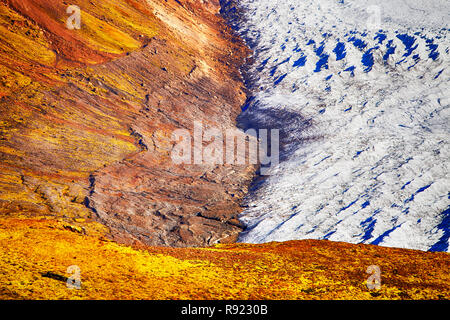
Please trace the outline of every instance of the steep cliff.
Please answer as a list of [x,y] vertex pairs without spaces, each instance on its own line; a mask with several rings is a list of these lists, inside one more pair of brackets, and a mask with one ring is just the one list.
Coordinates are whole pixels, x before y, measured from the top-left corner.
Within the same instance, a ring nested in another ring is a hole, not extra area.
[[142,242],[150,245],[191,246],[234,240],[241,229],[236,216],[240,211],[239,203],[252,176],[253,168],[245,166],[175,166],[169,154],[174,144],[170,137],[174,129],[192,129],[194,121],[204,122],[205,127],[234,128],[235,119],[246,97],[238,70],[248,51],[232,34],[219,15],[219,1],[157,1],[131,0],[94,2],[90,1],[74,1],[69,4],[79,6],[81,13],[80,29],[69,30],[66,25],[68,3],[61,1],[28,0],[9,0],[0,4],[1,51],[0,152],[0,214],[5,215],[40,215],[62,217],[89,229],[95,226],[84,221],[97,220],[109,228],[109,236],[124,243]]

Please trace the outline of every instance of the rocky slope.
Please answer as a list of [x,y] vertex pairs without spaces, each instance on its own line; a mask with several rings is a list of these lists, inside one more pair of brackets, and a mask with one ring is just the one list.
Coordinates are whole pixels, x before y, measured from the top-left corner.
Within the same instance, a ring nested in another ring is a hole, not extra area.
[[[219,1],[137,0],[73,1],[81,10],[81,29],[70,30],[65,27],[67,3],[62,1],[26,0],[1,0],[0,8],[0,299],[449,299],[449,254],[433,253],[322,241],[300,241],[259,245],[237,244],[208,245],[218,242],[233,242],[242,228],[236,218],[241,210],[239,204],[253,175],[254,168],[245,166],[174,166],[170,159],[172,130],[180,128],[191,129],[194,121],[221,128],[232,128],[246,96],[237,67],[249,53],[218,15]],[[376,264],[381,270],[381,290],[368,290],[366,268]],[[80,269],[81,290],[69,290],[66,284],[72,267]],[[166,246],[206,246],[202,248],[171,248]]]
[[356,0],[337,1],[323,0],[298,1],[240,0],[237,7],[230,7],[234,25],[253,50],[252,61],[246,68],[252,95],[239,120],[258,128],[280,128],[282,163],[271,171],[271,175],[249,193],[246,209],[241,218],[248,228],[239,241],[255,243],[308,239],[325,239],[355,243],[363,243],[422,250],[449,251],[450,227],[449,123],[450,35],[448,25],[449,1],[392,0],[388,1]]
[[235,119],[246,97],[237,68],[248,53],[246,48],[234,38],[218,14],[218,1],[134,1],[73,1],[81,10],[81,29],[68,30],[65,24],[70,15],[65,12],[68,6],[64,1],[13,0],[0,3],[1,52],[0,151],[0,214],[5,215],[48,215],[62,217],[83,224],[83,220],[96,219],[110,229],[110,237],[125,243],[141,242],[152,245],[193,246],[234,240],[242,229],[236,216],[240,211],[239,203],[252,176],[253,168],[228,166],[174,166],[170,158],[172,130],[182,128],[192,131],[193,121],[202,121],[207,127],[234,128]]

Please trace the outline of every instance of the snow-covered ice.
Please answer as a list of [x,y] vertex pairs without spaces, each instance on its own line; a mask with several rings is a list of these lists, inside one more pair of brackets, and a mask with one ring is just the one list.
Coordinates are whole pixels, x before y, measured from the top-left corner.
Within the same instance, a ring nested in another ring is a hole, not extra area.
[[254,185],[246,201],[247,208],[240,218],[248,226],[239,241],[255,243],[301,239],[322,239],[426,250],[449,251],[450,217],[449,135],[450,105],[449,79],[450,75],[449,41],[450,0],[378,0],[242,0],[238,2],[243,14],[235,26],[254,51],[253,62],[247,71],[253,96],[239,120],[246,126],[282,129],[283,160],[267,178]]

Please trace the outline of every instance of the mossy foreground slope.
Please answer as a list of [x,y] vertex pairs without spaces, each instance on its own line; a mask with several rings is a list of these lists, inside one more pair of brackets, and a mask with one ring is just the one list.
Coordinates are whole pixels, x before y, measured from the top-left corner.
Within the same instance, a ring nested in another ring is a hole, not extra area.
[[[426,253],[418,251],[310,240],[258,245],[238,244],[219,245],[205,248],[163,248],[159,247],[131,248],[94,235],[86,235],[80,230],[63,222],[43,218],[27,219],[0,219],[0,298],[5,299],[446,299],[450,299],[449,276],[450,258],[447,253]],[[365,272],[370,265],[376,265],[380,268],[381,288],[369,290],[366,282],[370,275]],[[66,279],[72,276],[66,269],[75,264],[80,270],[81,289],[68,289]]]

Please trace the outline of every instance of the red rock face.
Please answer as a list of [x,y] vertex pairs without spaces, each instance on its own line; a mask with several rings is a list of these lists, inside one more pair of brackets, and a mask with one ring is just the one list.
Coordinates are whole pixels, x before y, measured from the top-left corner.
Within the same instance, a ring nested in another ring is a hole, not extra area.
[[[93,173],[91,177],[91,192],[89,196],[89,206],[96,211],[101,222],[112,228],[113,238],[121,242],[140,241],[147,244],[177,246],[202,245],[234,240],[241,229],[236,215],[240,212],[239,201],[246,192],[246,186],[252,175],[252,168],[224,165],[188,165],[178,166],[173,164],[170,154],[173,144],[170,140],[171,131],[183,127],[192,133],[195,120],[224,130],[232,127],[243,98],[242,92],[227,84],[207,77],[192,75],[184,79],[174,78],[169,72],[154,70],[147,75],[134,74],[132,79],[138,79],[147,92],[145,102],[140,105],[139,114],[129,125],[129,130],[140,142],[141,152]],[[145,51],[132,54],[128,57],[112,63],[108,67],[122,70],[135,66],[147,65]],[[166,46],[154,42],[147,50],[161,52]],[[159,81],[155,83],[154,78],[156,74]],[[166,64],[170,69],[170,61]]]
[[64,1],[10,0],[0,6],[3,13],[0,27],[3,31],[0,64],[3,75],[0,87],[0,215],[40,215],[55,216],[74,221],[95,219],[108,227],[110,236],[119,242],[171,246],[198,246],[235,240],[241,229],[237,216],[241,212],[239,204],[253,175],[253,166],[215,165],[175,165],[169,157],[175,142],[170,140],[173,130],[185,128],[192,131],[194,121],[204,122],[205,126],[223,129],[234,128],[235,120],[246,97],[237,66],[241,65],[249,51],[232,34],[218,14],[219,4],[216,0],[204,1],[109,0],[96,3],[89,1],[72,1],[81,8],[82,30],[70,30],[65,27],[67,5]]

